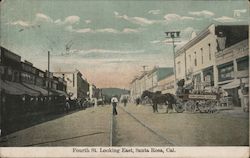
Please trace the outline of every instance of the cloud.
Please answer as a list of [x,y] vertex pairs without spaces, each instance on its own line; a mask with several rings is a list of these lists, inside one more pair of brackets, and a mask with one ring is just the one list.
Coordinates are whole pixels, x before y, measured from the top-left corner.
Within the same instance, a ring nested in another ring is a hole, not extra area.
[[121,15],[117,12],[115,10],[114,14],[116,18],[122,19],[128,21],[132,23],[141,25],[144,26],[142,25],[147,25],[155,23],[155,22],[154,20],[150,20],[142,17],[130,17],[126,15]]
[[89,28],[83,28],[85,29],[80,29],[74,30],[75,32],[80,33],[94,33],[95,31]]
[[50,17],[42,13],[38,13],[37,12],[35,21],[42,22],[53,22],[53,19]]
[[53,21],[53,19],[46,15],[42,13],[36,13],[35,18],[33,21],[27,21],[19,20],[7,23],[8,25],[19,26],[26,28],[30,28],[35,26],[41,23],[41,22],[52,23]]
[[182,16],[181,16],[177,14],[168,14],[164,16],[164,19],[169,22],[173,21],[184,20],[194,20],[195,18],[194,17]]
[[141,31],[141,29],[137,29],[125,28],[121,31],[117,30],[113,28],[109,28],[95,29],[95,30],[90,28],[76,29],[72,29],[74,28],[70,25],[71,26],[66,27],[66,30],[71,32],[82,33],[109,33],[118,34],[122,34],[137,33]]
[[78,52],[83,52],[84,54],[95,53],[110,53],[125,54],[138,53],[142,53],[146,51],[144,50],[132,50],[134,51],[128,50],[111,50],[105,49],[94,48],[85,50],[81,49],[83,50],[78,50]]
[[103,29],[97,29],[96,32],[103,32],[106,33],[104,32],[109,33],[118,33],[119,31],[115,29],[111,28],[105,28]]
[[55,20],[54,23],[58,25],[71,25],[78,24],[80,21],[80,17],[79,16],[71,15],[73,16],[69,16],[64,19],[64,21],[63,21],[60,19]]
[[80,17],[78,16],[69,16],[65,18],[64,23],[67,24],[73,25],[74,24],[78,23],[80,21]]
[[137,29],[125,28],[124,28],[122,32],[125,33],[136,33],[141,32]]
[[202,17],[211,17],[215,15],[213,12],[206,10],[201,10],[203,11],[199,11],[189,12],[190,16],[191,15]]
[[236,19],[231,17],[225,16],[221,16],[223,17],[215,18],[214,19],[214,20],[222,23],[233,22],[240,21]]
[[8,23],[7,24],[16,26],[29,27],[32,25],[30,23],[26,21],[19,20],[17,21],[16,21]]
[[181,31],[181,38],[190,38],[192,33],[196,31],[195,30],[193,27],[188,27],[182,30]]
[[92,22],[91,20],[85,20],[85,23],[88,24]]
[[161,43],[161,41],[159,40],[153,40],[155,41],[150,41],[150,43],[155,44]]
[[147,12],[150,14],[156,15],[160,14],[160,10],[151,10]]

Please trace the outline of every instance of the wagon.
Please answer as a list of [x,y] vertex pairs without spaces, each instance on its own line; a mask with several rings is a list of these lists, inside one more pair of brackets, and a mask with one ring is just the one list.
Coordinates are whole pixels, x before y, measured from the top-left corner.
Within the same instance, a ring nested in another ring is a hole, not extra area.
[[219,101],[219,96],[216,94],[179,94],[178,96],[177,94],[177,99],[176,106],[179,111],[186,111],[191,112],[193,113],[197,111],[203,113],[212,113],[216,111],[216,105],[218,105]]

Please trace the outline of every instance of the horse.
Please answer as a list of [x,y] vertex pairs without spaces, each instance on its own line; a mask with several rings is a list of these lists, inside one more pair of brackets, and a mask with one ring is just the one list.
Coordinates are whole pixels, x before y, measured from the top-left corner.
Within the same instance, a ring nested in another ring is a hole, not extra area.
[[166,113],[168,113],[168,109],[171,108],[172,110],[173,106],[171,105],[175,104],[176,100],[174,96],[175,95],[173,95],[169,93],[163,94],[162,95],[160,91],[154,92],[156,93],[145,90],[142,94],[141,97],[143,99],[146,97],[150,98],[152,101],[153,107],[152,105],[153,109],[153,112],[158,112],[158,104],[165,104],[167,107]]

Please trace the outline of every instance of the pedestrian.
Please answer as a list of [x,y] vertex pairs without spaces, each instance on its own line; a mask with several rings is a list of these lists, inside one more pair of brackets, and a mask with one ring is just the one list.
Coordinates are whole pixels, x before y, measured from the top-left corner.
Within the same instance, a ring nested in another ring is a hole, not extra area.
[[136,105],[139,105],[140,103],[140,98],[136,98]]
[[111,100],[111,103],[113,107],[113,115],[117,115],[118,114],[116,109],[117,103],[118,105],[118,101],[117,97],[113,96]]
[[70,109],[70,105],[68,100],[67,99],[65,106],[66,112],[68,113]]
[[241,84],[240,89],[238,91],[239,99],[240,97],[241,106],[244,112],[247,111],[245,112],[249,111],[249,106],[248,103],[249,105],[249,100],[248,96],[249,98],[248,94],[247,90],[248,90],[246,86],[245,88],[245,84]]
[[128,101],[127,97],[124,97],[122,101],[123,101],[124,105],[125,108],[126,106]]

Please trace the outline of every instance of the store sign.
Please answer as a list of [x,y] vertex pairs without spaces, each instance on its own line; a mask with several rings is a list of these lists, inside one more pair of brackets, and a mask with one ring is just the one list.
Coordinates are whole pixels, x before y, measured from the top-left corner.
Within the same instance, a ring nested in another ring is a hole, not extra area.
[[190,99],[198,99],[211,100],[215,100],[216,99],[216,95],[201,95],[191,94],[187,97]]

